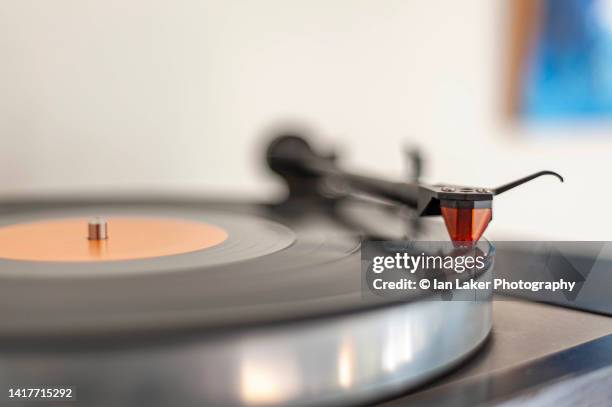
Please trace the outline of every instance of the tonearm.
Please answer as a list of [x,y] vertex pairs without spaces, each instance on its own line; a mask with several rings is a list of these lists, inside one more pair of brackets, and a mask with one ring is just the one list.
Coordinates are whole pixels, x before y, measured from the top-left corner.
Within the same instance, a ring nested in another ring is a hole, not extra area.
[[290,184],[303,183],[318,183],[325,178],[343,181],[350,189],[379,198],[414,208],[419,216],[443,216],[451,241],[458,243],[473,244],[479,240],[492,218],[492,202],[494,197],[543,175],[553,175],[563,182],[562,176],[552,171],[540,171],[495,188],[445,184],[428,185],[416,182],[412,183],[392,181],[358,174],[341,169],[336,163],[333,155],[325,155],[317,153],[304,138],[293,134],[287,134],[276,137],[270,144],[267,151],[267,161],[271,169],[285,178]]

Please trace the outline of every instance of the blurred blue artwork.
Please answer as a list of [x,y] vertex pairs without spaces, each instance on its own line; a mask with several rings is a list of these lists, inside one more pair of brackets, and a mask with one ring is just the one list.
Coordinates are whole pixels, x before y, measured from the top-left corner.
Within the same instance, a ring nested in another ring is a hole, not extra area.
[[521,105],[522,115],[528,119],[542,120],[585,119],[612,119],[612,0],[543,0],[541,18],[531,50],[526,62]]

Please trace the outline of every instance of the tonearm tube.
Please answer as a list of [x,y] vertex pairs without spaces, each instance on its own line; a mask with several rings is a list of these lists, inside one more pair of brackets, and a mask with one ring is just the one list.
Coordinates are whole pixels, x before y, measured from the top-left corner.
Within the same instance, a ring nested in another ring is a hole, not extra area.
[[540,171],[495,188],[445,184],[428,185],[416,182],[412,183],[392,181],[359,174],[343,170],[336,163],[333,155],[318,154],[303,137],[288,134],[279,136],[270,143],[267,152],[267,160],[270,168],[291,183],[300,182],[319,182],[324,179],[340,180],[353,190],[413,208],[419,216],[443,216],[451,241],[460,244],[474,244],[479,240],[493,217],[492,202],[494,197],[543,175],[553,175],[563,182],[563,177],[554,171]]

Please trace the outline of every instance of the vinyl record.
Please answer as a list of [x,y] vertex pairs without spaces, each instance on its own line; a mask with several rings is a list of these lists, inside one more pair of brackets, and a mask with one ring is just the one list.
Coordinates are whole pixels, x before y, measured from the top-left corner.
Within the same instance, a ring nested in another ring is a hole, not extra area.
[[[309,210],[307,215],[300,215],[290,206],[273,209],[263,205],[216,204],[179,202],[137,202],[109,203],[71,202],[42,205],[17,205],[0,215],[0,243],[6,243],[0,250],[0,316],[4,322],[0,327],[1,335],[121,332],[184,327],[213,328],[309,318],[379,306],[378,302],[363,298],[361,290],[360,234],[324,211]],[[103,218],[108,220],[108,240],[92,241],[87,239],[88,219]],[[35,300],[24,301],[23,292]]]

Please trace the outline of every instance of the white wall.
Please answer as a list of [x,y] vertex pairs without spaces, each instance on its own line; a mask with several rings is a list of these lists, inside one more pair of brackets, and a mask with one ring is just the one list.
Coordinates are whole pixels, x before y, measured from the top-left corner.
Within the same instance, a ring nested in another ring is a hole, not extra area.
[[[429,155],[429,180],[493,186],[540,169],[556,169],[567,177],[563,187],[550,178],[508,193],[496,202],[495,236],[534,236],[573,239],[611,239],[612,220],[604,213],[612,197],[606,179],[612,167],[612,140],[609,129],[529,129],[504,125],[500,115],[504,61],[506,3],[500,0],[426,1],[359,0],[155,1],[119,0],[0,0],[0,195],[19,195],[44,192],[124,191],[145,189],[262,195],[274,190],[275,184],[260,166],[261,130],[280,119],[305,121],[343,146],[347,164],[397,176],[402,174],[401,146],[416,139]],[[595,198],[588,204],[572,195],[580,193]]]

